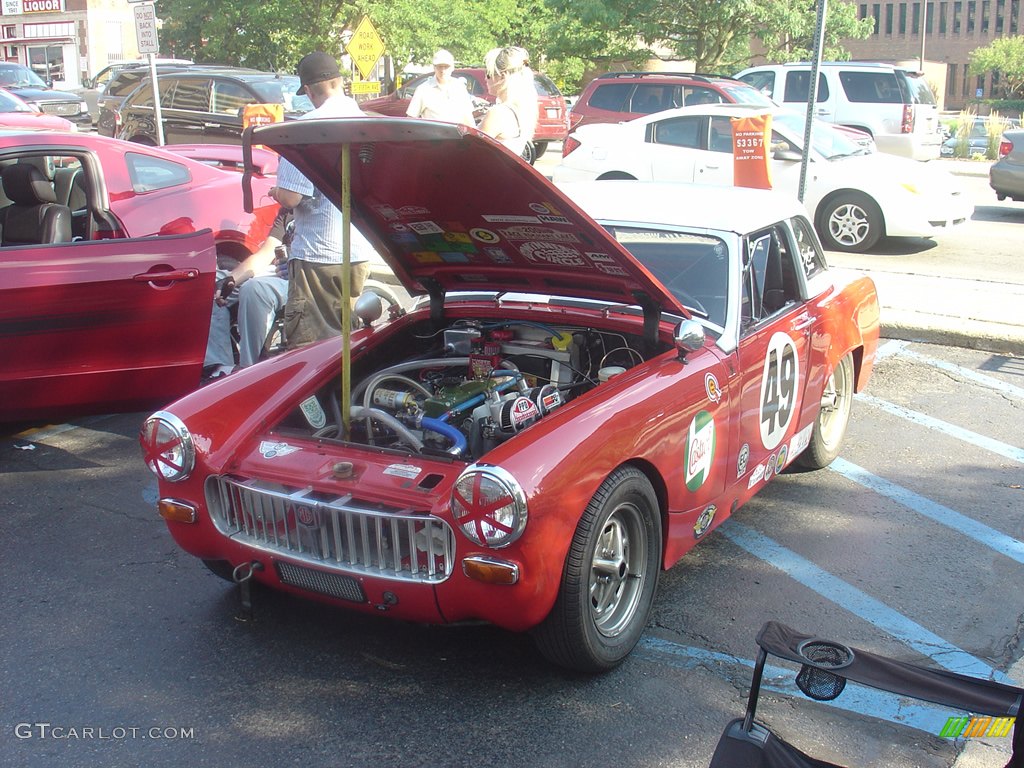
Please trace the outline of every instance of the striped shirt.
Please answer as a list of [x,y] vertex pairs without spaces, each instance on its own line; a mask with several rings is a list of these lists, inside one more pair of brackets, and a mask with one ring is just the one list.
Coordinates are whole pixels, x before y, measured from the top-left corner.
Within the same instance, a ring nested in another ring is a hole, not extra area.
[[[343,221],[342,212],[290,162],[282,158],[279,165],[276,186],[302,195],[304,199],[293,209],[295,226],[293,239],[289,249],[289,258],[322,264],[343,263],[343,242],[342,237]],[[299,119],[308,119],[359,116],[364,115],[353,100],[342,93],[331,97],[318,108],[304,115]],[[351,264],[368,261],[373,251],[370,244],[356,228],[351,227]]]

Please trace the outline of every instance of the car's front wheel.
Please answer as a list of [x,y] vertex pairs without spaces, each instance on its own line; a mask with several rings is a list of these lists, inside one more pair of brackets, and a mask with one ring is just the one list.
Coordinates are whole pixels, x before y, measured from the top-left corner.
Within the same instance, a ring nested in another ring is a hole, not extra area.
[[606,479],[589,503],[576,529],[564,568],[559,594],[551,613],[534,632],[534,638],[542,654],[556,664],[581,671],[598,672],[613,668],[629,654],[640,638],[650,613],[660,570],[661,550],[661,520],[656,495],[648,479],[637,468],[625,467],[616,470]]
[[880,209],[873,199],[860,192],[843,192],[827,200],[819,209],[818,228],[822,242],[827,249],[849,252],[864,252],[873,247],[884,234],[884,220]]
[[819,411],[813,426],[810,442],[806,450],[796,460],[799,465],[809,469],[818,469],[828,466],[839,454],[849,421],[854,393],[854,367],[852,357],[847,354],[838,364],[826,381],[822,394]]
[[620,171],[610,171],[604,173],[597,177],[597,180],[636,180],[636,177],[628,173]]

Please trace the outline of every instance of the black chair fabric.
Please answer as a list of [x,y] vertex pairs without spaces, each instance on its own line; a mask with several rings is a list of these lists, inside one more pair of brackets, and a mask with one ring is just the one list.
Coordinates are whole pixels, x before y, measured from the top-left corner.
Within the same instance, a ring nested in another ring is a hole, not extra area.
[[70,208],[57,203],[54,186],[36,166],[25,163],[18,163],[4,167],[0,175],[6,195],[13,203],[0,210],[0,229],[3,245],[49,244],[70,242],[72,238],[72,218]]

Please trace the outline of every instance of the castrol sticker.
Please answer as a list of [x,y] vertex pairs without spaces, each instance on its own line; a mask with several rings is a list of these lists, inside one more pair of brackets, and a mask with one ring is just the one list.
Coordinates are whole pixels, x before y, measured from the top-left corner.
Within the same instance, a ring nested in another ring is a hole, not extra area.
[[800,374],[799,369],[799,359],[794,341],[785,333],[777,332],[770,339],[765,357],[760,390],[760,434],[764,448],[771,450],[779,445],[792,425],[798,408]]
[[685,479],[686,487],[691,491],[696,491],[702,486],[709,476],[713,463],[716,441],[715,426],[713,416],[706,411],[699,411],[689,425],[686,446],[685,469]]

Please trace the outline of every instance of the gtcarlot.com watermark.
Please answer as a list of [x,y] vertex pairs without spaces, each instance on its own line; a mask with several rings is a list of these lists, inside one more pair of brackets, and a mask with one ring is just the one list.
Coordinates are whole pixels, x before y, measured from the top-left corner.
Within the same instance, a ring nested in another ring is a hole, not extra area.
[[117,741],[140,740],[191,740],[195,738],[194,727],[156,726],[145,727],[131,726],[64,725],[47,722],[22,722],[14,725],[14,734],[17,739],[25,741],[32,740],[76,740]]

